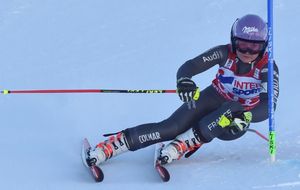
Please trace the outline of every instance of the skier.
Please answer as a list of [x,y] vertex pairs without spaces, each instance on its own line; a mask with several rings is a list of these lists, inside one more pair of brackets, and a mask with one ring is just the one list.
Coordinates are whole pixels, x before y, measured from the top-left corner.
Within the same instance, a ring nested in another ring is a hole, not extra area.
[[[160,164],[166,164],[178,159],[189,151],[195,151],[203,144],[209,143],[215,138],[223,140],[234,140],[239,138],[245,134],[251,122],[259,122],[268,119],[268,96],[267,92],[268,72],[268,66],[267,43],[268,45],[267,24],[263,19],[256,15],[248,14],[236,20],[233,24],[231,30],[231,43],[226,45],[220,45],[211,49],[184,63],[179,69],[177,73],[177,93],[184,104],[175,111],[169,118],[157,123],[149,123],[126,129],[114,134],[108,134],[109,138],[105,141],[98,144],[94,149],[89,152],[86,160],[88,165],[98,165],[111,158],[127,151],[134,151],[164,141],[172,141],[163,147],[158,158]],[[205,71],[216,65],[220,65],[218,71],[210,86],[201,91],[200,96],[200,90],[192,79],[192,77]],[[274,61],[274,106],[276,107],[277,100],[279,93],[279,75],[277,66]]]

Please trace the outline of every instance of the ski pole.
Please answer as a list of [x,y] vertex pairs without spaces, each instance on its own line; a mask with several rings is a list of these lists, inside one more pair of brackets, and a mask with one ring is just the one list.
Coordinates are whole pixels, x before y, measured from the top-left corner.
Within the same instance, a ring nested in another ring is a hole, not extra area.
[[107,89],[52,89],[50,90],[3,90],[2,89],[1,94],[32,94],[41,93],[45,94],[50,93],[134,93],[144,93],[148,94],[165,93],[176,93],[176,90],[159,90],[155,89],[145,90],[125,90]]
[[269,142],[269,139],[261,133],[254,129],[248,129],[246,130],[252,132],[256,134],[260,137],[268,142]]

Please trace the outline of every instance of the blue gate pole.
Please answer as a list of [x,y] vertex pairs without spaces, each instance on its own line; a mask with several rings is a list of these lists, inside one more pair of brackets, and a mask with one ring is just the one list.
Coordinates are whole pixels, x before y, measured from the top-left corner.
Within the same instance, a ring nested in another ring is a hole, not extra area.
[[276,137],[275,133],[275,129],[274,108],[274,92],[273,88],[274,84],[273,79],[273,45],[274,47],[273,40],[274,39],[273,32],[273,0],[268,0],[268,51],[268,101],[269,131],[269,151],[271,158],[271,162],[275,162],[276,158],[276,144],[275,137]]

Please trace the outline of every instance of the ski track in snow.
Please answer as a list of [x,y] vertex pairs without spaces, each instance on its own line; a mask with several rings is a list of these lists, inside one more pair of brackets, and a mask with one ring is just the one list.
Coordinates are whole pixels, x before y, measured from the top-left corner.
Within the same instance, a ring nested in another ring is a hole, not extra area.
[[295,181],[297,182],[289,182],[283,183],[272,185],[266,186],[268,185],[264,186],[254,186],[253,189],[264,189],[275,188],[290,187],[295,187],[300,186],[300,181]]

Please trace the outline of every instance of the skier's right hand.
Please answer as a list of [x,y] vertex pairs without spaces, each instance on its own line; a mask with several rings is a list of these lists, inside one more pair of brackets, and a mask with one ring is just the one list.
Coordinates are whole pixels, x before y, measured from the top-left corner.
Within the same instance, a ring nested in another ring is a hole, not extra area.
[[183,102],[188,102],[196,100],[198,100],[200,95],[200,89],[196,86],[195,82],[190,79],[191,78],[184,77],[177,80],[177,92],[180,98]]
[[222,128],[228,127],[230,132],[234,135],[235,135],[243,131],[246,131],[249,127],[252,120],[252,113],[249,111],[245,111],[247,112],[233,113],[232,115],[232,119],[230,116],[230,118],[225,115],[222,115],[219,120],[218,123]]

